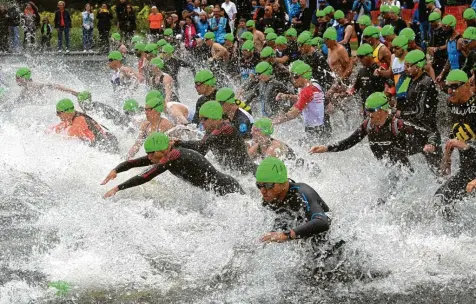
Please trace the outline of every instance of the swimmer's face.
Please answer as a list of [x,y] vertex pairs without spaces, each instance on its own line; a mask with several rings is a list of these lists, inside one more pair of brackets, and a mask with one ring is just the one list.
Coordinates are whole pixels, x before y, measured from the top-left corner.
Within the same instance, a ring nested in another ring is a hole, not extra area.
[[269,80],[270,78],[270,76],[268,75],[263,74],[259,74],[258,77],[259,80],[263,82],[265,82]]
[[373,125],[380,126],[384,125],[385,122],[388,116],[388,112],[385,110],[379,110],[375,112],[372,112],[369,114],[371,122]]
[[242,55],[244,58],[248,58],[252,57],[252,52],[247,50],[242,50]]
[[417,75],[419,73],[420,69],[416,64],[412,64],[405,62],[405,72],[408,76],[413,77]]
[[304,86],[306,82],[305,80],[306,79],[302,77],[297,75],[291,75],[291,79],[292,83],[295,87],[300,88]]
[[460,82],[456,82],[452,81],[454,82],[447,82],[445,87],[445,91],[449,94],[448,101],[454,104],[458,104],[466,102],[463,97],[467,91],[469,87],[469,82],[465,84],[466,83]]
[[74,117],[75,113],[57,112],[56,114],[61,121],[64,122],[72,122]]
[[287,47],[287,45],[285,44],[276,44],[276,48],[280,51],[284,51]]
[[116,60],[112,60],[114,61],[109,61],[108,64],[109,68],[112,69],[116,69],[120,67],[120,61]]
[[266,189],[265,187],[261,187],[260,190],[261,193],[264,201],[268,203],[273,203],[271,202],[277,201],[281,194],[284,190],[284,185],[286,184],[279,184],[275,183],[273,187],[270,189]]
[[251,132],[253,141],[261,143],[262,142],[266,141],[269,137],[263,133],[262,132],[259,128],[253,127],[252,128]]
[[147,156],[150,161],[155,164],[159,163],[167,154],[169,150],[169,149],[162,151],[158,151],[150,153],[147,153]]
[[274,49],[275,47],[276,46],[274,41],[267,41],[267,46],[269,46]]
[[216,129],[221,120],[217,120],[211,119],[204,117],[200,117],[200,122],[203,126],[206,131],[209,132],[210,132]]
[[150,122],[155,121],[159,118],[160,118],[161,113],[156,111],[155,109],[152,109],[148,107],[145,108],[146,119]]
[[393,47],[393,49],[395,56],[399,57],[402,56],[405,51],[400,47]]
[[224,44],[225,47],[230,48],[233,46],[233,42],[228,40],[226,40]]
[[205,39],[206,45],[210,47],[213,46],[214,41],[211,39]]
[[16,81],[19,86],[25,86],[27,82],[24,78],[20,77],[16,77]]

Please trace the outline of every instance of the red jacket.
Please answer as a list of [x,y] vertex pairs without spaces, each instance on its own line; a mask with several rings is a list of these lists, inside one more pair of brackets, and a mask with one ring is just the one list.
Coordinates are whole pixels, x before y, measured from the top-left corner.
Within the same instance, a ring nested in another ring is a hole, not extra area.
[[196,35],[197,34],[195,26],[192,24],[190,25],[185,25],[184,28],[185,47],[188,48],[192,48],[196,47],[197,44],[194,38]]

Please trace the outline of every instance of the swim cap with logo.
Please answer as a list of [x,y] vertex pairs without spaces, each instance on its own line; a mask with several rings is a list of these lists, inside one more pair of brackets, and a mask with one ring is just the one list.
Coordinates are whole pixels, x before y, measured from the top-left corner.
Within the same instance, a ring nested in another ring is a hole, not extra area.
[[90,102],[92,98],[92,97],[91,93],[87,91],[82,91],[84,92],[80,92],[77,96],[78,102],[83,102],[88,101]]
[[250,52],[254,51],[254,44],[252,40],[246,40],[248,41],[244,42],[241,49],[243,50],[250,51]]
[[194,81],[195,83],[199,83],[207,85],[214,86],[216,85],[216,79],[213,74],[210,70],[200,70],[195,76]]
[[223,109],[221,105],[216,101],[208,101],[205,103],[200,107],[199,114],[200,117],[204,117],[215,120],[221,120],[223,115]]
[[118,33],[113,33],[111,36],[112,39],[115,40],[121,40],[121,35]]
[[113,51],[109,53],[108,58],[110,60],[116,60],[121,61],[123,58],[122,54],[118,51]]
[[304,45],[305,44],[311,44],[312,36],[309,34],[304,32],[300,34],[297,40],[297,43],[300,44]]
[[432,12],[429,16],[428,18],[429,22],[433,22],[437,21],[441,19],[441,14],[437,12]]
[[335,11],[334,15],[334,19],[337,20],[343,18],[345,18],[345,15],[343,11],[342,10],[339,10]]
[[234,92],[231,88],[225,87],[226,88],[222,88],[216,92],[216,101],[218,102],[222,102],[231,104],[235,104],[235,96]]
[[334,27],[330,27],[324,32],[323,37],[323,39],[333,40],[333,41],[337,40],[337,32],[335,28]]
[[153,58],[150,62],[150,64],[159,68],[159,69],[163,69],[164,67],[164,63],[162,59],[160,58]]
[[325,11],[323,12],[327,15],[334,13],[335,10],[334,9],[332,6],[326,6],[323,11]]
[[358,56],[373,56],[373,52],[374,50],[372,46],[370,44],[364,43],[358,48],[357,53]]
[[476,28],[474,27],[469,27],[464,31],[463,36],[464,39],[476,40]]
[[163,46],[161,50],[161,53],[172,54],[174,53],[175,49],[171,44],[167,44]]
[[420,50],[412,50],[414,51],[410,51],[405,57],[405,62],[408,63],[413,64],[411,65],[416,64],[416,66],[422,68],[426,63],[426,57],[424,53]]
[[384,92],[377,92],[373,93],[366,99],[365,106],[366,109],[375,109],[388,110],[390,107],[387,97]]
[[289,28],[285,33],[285,35],[283,36],[297,37],[297,30],[294,28]]
[[476,19],[476,11],[474,9],[470,7],[465,10],[463,14],[463,18],[466,20],[471,20]]
[[168,149],[170,141],[168,136],[165,134],[161,132],[152,132],[146,139],[144,143],[144,148],[146,153],[149,153],[159,151],[163,151]]
[[253,34],[251,32],[247,31],[245,32],[241,35],[241,39],[247,41],[251,40],[251,42],[254,38]]
[[253,127],[259,129],[263,134],[268,135],[268,136],[273,134],[274,130],[273,123],[272,125],[272,120],[268,118],[260,118],[254,122]]
[[312,78],[312,68],[307,64],[304,63],[300,64],[293,64],[291,68],[291,72],[296,75],[298,75],[308,80]]
[[461,82],[465,83],[468,82],[469,79],[466,73],[466,72],[463,71],[459,69],[455,69],[451,70],[446,78],[445,82]]
[[278,36],[275,41],[275,44],[280,45],[286,45],[288,42],[287,38],[286,38],[283,36]]
[[274,49],[268,46],[264,48],[263,48],[260,54],[260,58],[264,58],[275,57],[275,53]]
[[376,38],[380,37],[379,36],[380,32],[378,28],[374,26],[368,26],[363,30],[363,34],[364,38],[366,36]]
[[272,75],[273,71],[273,68],[271,64],[265,61],[263,61],[256,65],[255,70],[258,75],[262,75],[261,74],[268,76]]
[[266,41],[275,41],[277,37],[278,37],[276,33],[270,33],[266,35]]
[[227,33],[224,37],[225,40],[229,41],[234,42],[234,37],[232,33]]
[[275,33],[274,29],[269,27],[265,29],[264,34]]
[[30,80],[31,78],[31,74],[32,74],[30,69],[26,67],[20,67],[22,68],[17,69],[16,73],[16,77],[19,78],[21,78],[26,80]]
[[139,42],[135,44],[134,49],[134,50],[139,51],[143,51],[141,52],[145,51],[146,46],[147,45],[141,42]]
[[288,180],[287,168],[283,162],[277,158],[273,157],[268,157],[262,161],[258,167],[256,173],[256,181],[260,183],[286,183]]
[[316,13],[316,17],[319,18],[325,17],[326,15],[324,11],[325,10],[317,10]]
[[164,36],[172,36],[173,34],[173,30],[169,28],[168,28],[164,30]]
[[148,108],[152,109],[159,113],[162,113],[164,110],[164,99],[161,93],[161,96],[155,97],[154,97],[147,99],[145,104],[147,107]]
[[416,37],[415,32],[410,28],[405,28],[400,32],[399,36],[404,36],[410,41],[414,41]]
[[386,36],[390,36],[395,34],[394,30],[394,26],[390,25],[387,25],[383,27],[381,31],[381,35],[384,37]]
[[442,22],[443,24],[451,27],[455,27],[457,22],[456,18],[453,15],[449,14],[442,19]]
[[406,36],[397,36],[392,42],[392,46],[395,47],[399,47],[403,49],[403,50],[407,50],[408,48],[408,40]]
[[123,105],[123,111],[128,112],[138,112],[139,108],[139,105],[137,101],[133,99],[128,99],[130,100],[126,100]]
[[366,15],[362,15],[358,20],[357,23],[365,26],[371,26],[371,21],[370,17]]
[[67,98],[59,100],[56,105],[56,110],[57,112],[70,113],[74,113],[75,111],[74,105],[72,101],[70,99]]
[[251,20],[248,20],[246,23],[246,27],[255,27],[255,21]]
[[205,32],[204,39],[216,40],[215,39],[215,34],[212,32],[207,32],[206,34]]

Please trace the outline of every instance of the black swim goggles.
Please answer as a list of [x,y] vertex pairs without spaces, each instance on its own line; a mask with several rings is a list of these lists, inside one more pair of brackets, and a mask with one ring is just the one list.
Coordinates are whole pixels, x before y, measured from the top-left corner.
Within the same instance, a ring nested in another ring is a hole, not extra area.
[[69,111],[74,110],[74,107],[70,108],[69,108],[62,111],[56,111],[57,116],[58,115]]
[[411,64],[410,63],[410,67],[411,67],[417,64],[426,60],[426,58],[425,57],[421,59]]
[[256,186],[259,189],[265,188],[266,190],[270,190],[274,188],[275,184],[276,183],[258,183],[257,181]]
[[204,81],[200,82],[195,82],[195,86],[197,87],[202,85],[203,84],[204,84],[209,81],[214,79],[215,78],[214,76]]
[[382,107],[386,106],[387,104],[388,106],[388,99],[387,102],[382,105],[378,107],[372,108],[368,108],[364,109],[367,111],[365,112],[373,113],[378,111],[382,109]]
[[458,82],[460,83],[455,83],[447,85],[444,86],[444,90],[447,92],[450,88],[453,91],[457,90],[459,88],[466,83],[462,82]]
[[370,52],[372,53],[368,53],[363,55],[357,55],[357,57],[361,59],[370,55],[373,55],[373,52]]
[[[225,104],[225,103],[233,98],[235,98],[235,94],[233,92],[229,97],[222,101],[220,101],[218,102],[222,105]],[[239,105],[239,102],[236,102],[236,98],[234,101],[235,101],[235,104]]]

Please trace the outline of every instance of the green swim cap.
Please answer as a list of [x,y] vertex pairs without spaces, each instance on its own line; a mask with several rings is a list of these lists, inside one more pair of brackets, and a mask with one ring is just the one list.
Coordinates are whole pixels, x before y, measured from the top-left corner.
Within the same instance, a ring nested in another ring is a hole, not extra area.
[[287,38],[286,38],[283,36],[278,36],[275,41],[275,44],[278,45],[287,45],[288,41]]
[[295,60],[297,61],[293,61],[290,65],[290,70],[292,70],[294,66],[301,65],[301,64],[305,64],[305,62],[301,60]]
[[312,78],[312,68],[307,64],[303,63],[301,64],[293,64],[291,67],[291,73],[301,76],[306,79],[308,79],[308,80]]
[[463,82],[465,83],[469,81],[469,79],[466,73],[466,72],[463,71],[459,69],[453,69],[455,70],[451,70],[446,78],[446,82]]
[[429,22],[433,22],[437,21],[441,19],[441,14],[437,12],[432,12],[429,16],[428,18]]
[[245,41],[249,41],[249,40],[253,41],[254,37],[252,33],[248,31],[244,32],[243,32],[241,36],[241,39]]
[[358,56],[372,56],[373,58],[373,53],[374,49],[373,48],[370,44],[364,43],[358,48],[357,53]]
[[273,68],[271,64],[265,61],[263,61],[256,65],[255,70],[258,75],[262,75],[261,74],[268,76],[271,76],[273,72]]
[[418,67],[423,68],[423,67],[426,63],[426,57],[424,53],[420,50],[412,50],[414,51],[410,51],[405,57],[405,62],[413,65],[416,64],[417,66]]
[[134,49],[137,51],[143,51],[141,52],[145,51],[146,46],[147,45],[141,42],[139,42],[135,44]]
[[264,134],[269,136],[273,134],[274,130],[273,123],[272,125],[272,120],[268,118],[260,118],[254,122],[253,127],[258,129]]
[[72,101],[70,99],[67,98],[59,100],[56,105],[56,110],[57,112],[70,113],[74,113],[75,111],[74,105]]
[[146,99],[146,101],[153,98],[163,98],[163,95],[161,91],[157,90],[150,90],[146,95],[145,101]]
[[82,91],[84,92],[80,92],[77,97],[78,101],[79,102],[83,102],[87,101],[91,102],[92,97],[91,93],[87,91]]
[[31,74],[32,74],[30,69],[26,67],[22,67],[18,69],[17,68],[16,76],[17,78],[21,78],[26,80],[30,80],[31,78]]
[[326,39],[336,41],[337,39],[337,32],[335,28],[334,27],[330,27],[324,32],[323,37],[323,39],[326,40]]
[[215,34],[212,32],[207,32],[206,34],[205,32],[204,39],[209,40],[207,39],[214,40],[215,40]]
[[325,17],[326,15],[324,11],[325,10],[317,10],[316,13],[316,17],[319,18]]
[[123,105],[123,111],[127,113],[130,112],[138,112],[139,110],[139,106],[138,102],[134,99],[128,99],[130,100],[126,100]]
[[435,3],[435,0],[425,0],[425,3]]
[[324,11],[324,12],[326,15],[331,14],[335,12],[334,8],[331,6],[326,6],[323,11]]
[[380,8],[380,13],[387,13],[391,12],[391,7],[388,5],[381,5]]
[[208,101],[205,103],[200,107],[199,114],[200,117],[204,117],[215,120],[221,120],[223,115],[223,109],[221,105],[216,101]]
[[144,148],[146,153],[149,153],[159,151],[164,151],[168,149],[170,141],[168,136],[165,134],[161,132],[152,132],[146,139],[144,143]]
[[136,34],[133,38],[132,36],[131,42],[134,43],[138,43],[143,41],[142,37],[137,35]]
[[121,61],[123,58],[122,54],[118,51],[113,51],[109,53],[108,58],[110,60],[116,60]]
[[390,107],[387,97],[383,92],[377,92],[373,93],[366,99],[365,106],[366,109],[375,109],[388,110]]
[[275,33],[274,29],[270,27],[269,27],[265,29],[264,34]]
[[343,18],[345,18],[345,15],[343,11],[342,10],[339,10],[335,11],[334,15],[334,19],[337,20]]
[[306,30],[300,33],[302,34],[306,34],[311,36],[312,38],[313,35],[310,31]]
[[248,40],[244,42],[241,49],[243,50],[250,51],[250,52],[254,51],[254,44],[252,40]]
[[476,11],[474,9],[470,7],[465,10],[463,14],[463,18],[466,20],[471,20],[476,19]]
[[232,33],[227,33],[224,37],[225,40],[229,41],[234,42],[234,37]]
[[69,283],[65,281],[53,281],[55,282],[50,282],[48,283],[48,287],[51,287],[56,289],[57,290],[56,295],[59,296],[64,296],[68,294],[71,288]]
[[316,37],[311,40],[311,45],[314,46],[321,47],[323,44],[324,43],[322,38],[320,37]]
[[270,33],[266,35],[266,41],[275,41],[277,37],[278,37],[276,33]]
[[294,28],[289,28],[285,33],[285,35],[283,36],[297,37],[297,30]]
[[255,27],[255,21],[251,20],[248,20],[246,23],[246,27]]
[[161,50],[161,53],[172,54],[174,53],[175,49],[171,44],[167,44],[163,46]]
[[309,34],[304,32],[300,34],[297,40],[297,43],[300,44],[305,45],[305,44],[309,45],[311,44],[312,36]]
[[457,22],[456,18],[453,15],[449,14],[442,19],[442,22],[443,24],[451,27],[455,27]]
[[358,19],[357,23],[363,25],[367,26],[371,26],[372,22],[371,24],[371,18],[367,15],[363,15]]
[[379,38],[379,36],[380,32],[378,28],[374,26],[367,26],[363,31],[363,36],[366,36],[375,38]]
[[145,105],[149,108],[154,110],[159,113],[162,113],[164,110],[164,98],[162,94],[160,94],[160,96],[147,99]]
[[277,158],[273,157],[268,157],[262,161],[258,167],[256,173],[256,181],[260,183],[286,183],[288,180],[287,168],[283,162]]
[[164,30],[164,36],[172,36],[173,34],[173,30],[170,28],[168,28]]
[[394,26],[390,25],[387,25],[383,27],[381,31],[381,34],[383,37],[393,35],[395,34],[394,30]]
[[121,40],[121,35],[118,33],[113,33],[111,36],[112,39],[115,40]]
[[410,28],[406,28],[402,29],[399,35],[400,36],[404,36],[410,41],[414,41],[416,37],[415,32]]
[[260,54],[260,58],[264,58],[275,57],[275,53],[274,49],[268,46],[264,48],[263,48]]
[[155,55],[157,55],[158,51],[158,46],[156,44],[152,43],[147,43],[149,44],[146,44],[144,51],[147,53],[151,53]]
[[408,48],[408,38],[407,40],[406,36],[397,36],[392,42],[392,46],[395,47],[399,47],[403,49],[403,50],[407,50]]
[[218,102],[222,102],[231,104],[235,104],[235,94],[233,90],[231,88],[225,87],[226,88],[222,88],[216,92],[216,101]]
[[397,6],[391,6],[390,11],[391,9],[391,12],[397,15],[401,14],[400,13],[400,8]]
[[195,76],[194,81],[195,83],[199,83],[211,86],[215,86],[216,84],[216,79],[213,74],[210,70],[200,70]]
[[160,48],[169,43],[164,39],[160,39],[157,43],[157,46]]
[[476,28],[474,27],[469,27],[464,31],[463,36],[464,39],[476,40]]
[[157,67],[162,70],[164,67],[164,63],[162,59],[157,57],[155,58],[153,58],[150,62],[150,64]]

